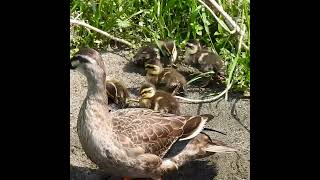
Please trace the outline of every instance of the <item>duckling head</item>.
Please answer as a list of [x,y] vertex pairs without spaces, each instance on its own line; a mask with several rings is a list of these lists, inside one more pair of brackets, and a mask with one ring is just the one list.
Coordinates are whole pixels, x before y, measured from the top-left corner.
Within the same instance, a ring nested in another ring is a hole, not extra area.
[[[101,57],[100,53],[93,49],[89,48],[81,48],[76,54],[75,56],[71,58],[70,64],[70,68],[73,69],[77,70],[82,74],[88,78],[90,77],[92,80],[105,77],[105,66]],[[94,77],[97,76],[99,77]]]
[[198,40],[194,40],[192,41],[187,43],[186,46],[186,52],[190,54],[194,54],[198,52],[198,50],[199,52],[201,48],[200,43]]
[[147,72],[147,74],[152,75],[158,75],[162,72],[162,68],[163,68],[161,63],[159,59],[155,58],[157,59],[153,59],[149,61],[145,64],[145,69]]
[[154,85],[149,83],[146,83],[142,85],[139,91],[140,96],[145,99],[147,99],[152,98],[155,94],[156,89]]
[[170,57],[170,64],[174,64],[177,58],[178,54],[175,41],[171,40],[166,40],[162,41],[159,41],[159,44],[161,48],[167,57]]

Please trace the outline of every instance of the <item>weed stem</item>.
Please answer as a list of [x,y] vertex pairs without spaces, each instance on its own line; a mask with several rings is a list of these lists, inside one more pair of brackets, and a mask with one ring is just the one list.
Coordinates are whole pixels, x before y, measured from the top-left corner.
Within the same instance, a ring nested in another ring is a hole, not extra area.
[[231,88],[232,84],[231,82],[224,91],[223,91],[218,95],[208,99],[192,99],[186,98],[179,96],[173,96],[177,99],[178,99],[191,103],[206,103],[214,101],[220,98],[221,97]]
[[[225,30],[231,34],[233,34],[237,32],[241,36],[243,33],[244,35],[244,30],[240,30],[242,29],[236,23],[223,9],[215,0],[209,0],[209,1],[215,8],[218,11],[222,14],[229,23],[230,24],[232,25],[234,29],[231,32],[229,29],[222,21],[222,20],[218,18],[214,12],[206,3],[201,0],[198,0],[213,16],[217,21]],[[242,47],[249,51],[249,47],[243,42],[242,43]]]

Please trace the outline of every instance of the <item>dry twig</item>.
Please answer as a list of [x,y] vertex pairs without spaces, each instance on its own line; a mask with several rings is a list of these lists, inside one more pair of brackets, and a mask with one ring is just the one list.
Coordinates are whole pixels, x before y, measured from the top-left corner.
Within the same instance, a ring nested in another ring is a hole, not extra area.
[[74,19],[70,19],[70,23],[73,24],[74,24],[86,27],[87,28],[97,32],[104,35],[113,40],[127,45],[132,48],[135,48],[135,46],[131,43],[127,41],[113,36],[104,31],[101,30],[88,24],[83,21],[78,20]]

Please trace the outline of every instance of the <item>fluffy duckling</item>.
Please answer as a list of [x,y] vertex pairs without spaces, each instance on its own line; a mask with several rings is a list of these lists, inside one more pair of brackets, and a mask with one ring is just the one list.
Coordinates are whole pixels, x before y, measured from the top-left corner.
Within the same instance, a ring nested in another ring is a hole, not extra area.
[[174,41],[170,40],[160,40],[157,45],[155,44],[149,43],[145,46],[141,47],[133,58],[133,63],[141,67],[143,67],[147,61],[149,61],[156,58],[160,60],[160,61],[164,67],[171,66],[176,60],[178,55],[176,45]]
[[157,84],[159,76],[159,74],[163,71],[163,67],[162,64],[158,58],[154,58],[146,62],[145,67],[146,73],[146,77],[147,81],[153,84]]
[[175,41],[171,40],[160,40],[162,41],[158,41],[160,47],[160,51],[162,56],[161,57],[161,62],[163,63],[164,67],[167,67],[173,65],[177,59],[178,56],[178,52],[176,46]]
[[202,48],[199,42],[200,41],[195,40],[192,42],[190,42],[186,44],[186,49],[185,58],[184,62],[189,65],[193,65],[201,71],[203,72],[214,71],[220,79],[225,79],[226,67],[221,57],[215,53],[207,49]]
[[128,106],[128,102],[127,102],[130,96],[129,97],[129,93],[127,89],[122,82],[114,80],[107,80],[106,83],[106,89],[108,97],[108,103],[111,104],[115,104],[121,108],[124,108]]
[[137,66],[144,67],[144,66],[146,62],[155,58],[161,59],[160,58],[160,52],[157,46],[151,43],[147,44],[147,45],[140,48],[133,58],[133,63],[137,65]]
[[139,93],[141,98],[139,99],[139,103],[140,107],[145,108],[154,109],[152,110],[158,111],[162,113],[169,113],[173,114],[180,115],[179,104],[175,98],[169,93],[160,90],[156,90],[156,88],[153,84],[149,83],[146,83],[141,86]]
[[182,93],[182,96],[185,92],[185,87],[187,82],[184,76],[181,74],[175,69],[171,67],[169,68],[163,68],[160,62],[156,59],[151,62],[146,64],[147,77],[147,81],[153,84],[159,89],[169,92],[171,92],[173,95]]
[[173,68],[164,68],[162,72],[160,73],[158,82],[157,84],[159,88],[172,93],[174,95],[178,94],[183,95],[185,94],[185,89],[187,82],[184,76],[175,69]]

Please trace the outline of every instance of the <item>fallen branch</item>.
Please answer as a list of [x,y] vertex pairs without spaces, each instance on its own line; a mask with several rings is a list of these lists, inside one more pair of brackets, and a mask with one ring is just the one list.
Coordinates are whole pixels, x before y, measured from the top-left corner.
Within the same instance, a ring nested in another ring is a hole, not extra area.
[[[238,33],[241,35],[245,33],[245,31],[240,28],[236,23],[223,9],[215,0],[208,0],[215,8],[218,11],[223,15],[228,22],[233,28],[232,32],[226,25],[225,25],[221,19],[217,17],[217,16],[214,12],[206,3],[201,0],[198,0],[213,16],[217,21],[225,30],[231,34]],[[244,48],[249,51],[250,50],[248,46],[243,42],[242,43]]]
[[75,24],[86,27],[87,28],[97,32],[104,35],[113,40],[127,45],[131,47],[131,48],[135,48],[135,46],[131,43],[127,41],[113,36],[104,31],[101,30],[86,23],[82,21],[74,19],[70,19],[70,23],[73,24]]
[[177,99],[178,99],[189,102],[190,103],[205,103],[214,101],[220,98],[221,97],[231,88],[232,84],[231,82],[228,87],[227,85],[227,88],[218,95],[214,97],[207,99],[192,99],[186,98],[179,96],[173,96]]

